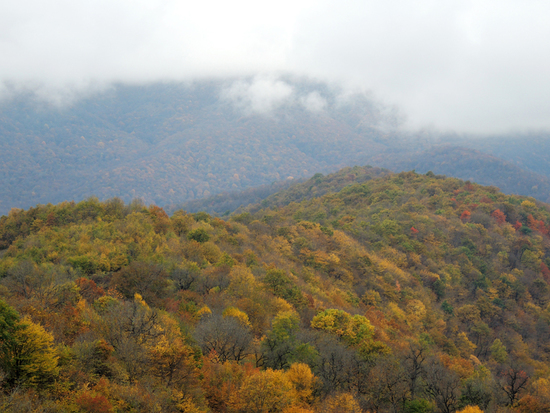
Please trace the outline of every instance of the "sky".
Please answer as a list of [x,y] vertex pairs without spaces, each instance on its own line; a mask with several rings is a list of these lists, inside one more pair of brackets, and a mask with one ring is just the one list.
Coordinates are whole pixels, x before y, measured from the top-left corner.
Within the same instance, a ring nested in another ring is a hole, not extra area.
[[[260,79],[272,79],[282,97],[286,88],[275,79],[282,74],[292,74],[340,84],[347,89],[367,91],[384,104],[397,107],[406,117],[405,127],[483,134],[550,130],[550,1],[525,1],[497,0],[456,1],[440,0],[339,0],[218,1],[156,0],[0,0],[0,95],[21,88],[33,88],[55,100],[102,88],[112,82],[191,81],[195,79],[255,76]],[[323,108],[314,95],[309,104]],[[233,93],[238,93],[242,83],[236,83]]]

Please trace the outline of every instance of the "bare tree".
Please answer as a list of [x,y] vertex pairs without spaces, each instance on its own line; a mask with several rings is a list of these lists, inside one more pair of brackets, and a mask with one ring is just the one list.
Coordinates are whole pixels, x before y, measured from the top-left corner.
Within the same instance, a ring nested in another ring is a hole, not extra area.
[[427,361],[425,373],[426,385],[425,390],[435,401],[441,412],[450,413],[454,411],[456,407],[460,393],[460,377],[454,372],[449,370],[437,359],[433,358]]
[[238,362],[242,360],[252,352],[252,341],[253,337],[250,328],[233,317],[224,317],[220,314],[214,314],[205,317],[197,327],[194,335],[199,344],[200,344],[204,354],[208,354],[214,350],[220,361],[234,360]]
[[508,400],[507,405],[514,406],[519,399],[519,395],[524,389],[526,387],[530,377],[529,376],[525,369],[524,369],[514,364],[512,366],[508,366],[500,372],[497,382],[498,387],[505,393]]
[[421,343],[409,342],[409,350],[403,357],[403,366],[405,370],[405,373],[409,383],[409,387],[411,395],[411,399],[414,399],[417,392],[418,382],[424,372],[424,364],[428,355],[428,347]]

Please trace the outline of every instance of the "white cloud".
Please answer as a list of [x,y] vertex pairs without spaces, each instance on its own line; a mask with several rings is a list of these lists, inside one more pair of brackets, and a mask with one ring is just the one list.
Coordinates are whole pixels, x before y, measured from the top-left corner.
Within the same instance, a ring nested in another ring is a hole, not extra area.
[[[488,0],[484,1],[418,0],[349,0],[343,3],[332,0],[225,1],[153,0],[91,0],[83,2],[63,0],[20,0],[0,2],[0,83],[26,87],[40,85],[46,96],[57,94],[58,98],[115,81],[140,82],[235,76],[267,78],[269,73],[289,72],[339,82],[345,85],[370,90],[385,101],[399,106],[407,114],[411,128],[432,124],[436,128],[475,132],[496,132],[511,129],[550,129],[550,79],[548,75],[550,65],[550,26],[547,22],[550,4],[547,0]],[[267,110],[285,96],[284,86],[266,80],[244,87],[240,99],[254,110]]]
[[270,76],[258,76],[250,81],[237,81],[227,88],[222,91],[222,99],[230,101],[240,109],[247,113],[270,114],[275,110],[284,104],[293,102],[294,90],[290,85],[283,81]]
[[327,105],[327,100],[323,97],[316,91],[310,93],[306,96],[302,96],[300,99],[300,103],[309,111],[314,113],[316,112],[320,112],[326,109]]

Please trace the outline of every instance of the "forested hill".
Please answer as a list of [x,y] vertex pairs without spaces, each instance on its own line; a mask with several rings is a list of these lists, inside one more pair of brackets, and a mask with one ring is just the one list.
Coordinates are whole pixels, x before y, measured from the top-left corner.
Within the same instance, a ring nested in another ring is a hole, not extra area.
[[167,211],[172,212],[178,209],[183,209],[189,212],[197,212],[204,211],[211,214],[224,215],[240,210],[256,211],[264,207],[284,206],[292,202],[298,202],[315,197],[319,197],[330,192],[338,192],[346,186],[365,182],[369,180],[391,174],[389,170],[369,166],[361,167],[355,166],[344,168],[336,172],[326,175],[318,173],[309,179],[289,180],[266,185],[240,192],[226,192],[203,199],[187,202],[179,206],[171,206]]
[[420,173],[432,171],[448,176],[456,177],[481,184],[497,186],[502,192],[509,194],[529,195],[544,201],[550,200],[550,178],[528,170],[524,170],[511,162],[471,149],[447,145],[438,145],[430,149],[417,151],[412,148],[406,148],[396,151],[385,152],[371,157],[370,161],[374,164],[383,166],[387,169],[368,166],[348,168],[326,175],[319,173],[307,180],[287,180],[242,191],[225,192],[205,198],[169,206],[166,211],[173,211],[179,207],[191,212],[205,211],[218,215],[228,214],[240,208],[256,210],[267,205],[281,205],[298,200],[321,195],[328,191],[336,191],[347,185],[391,173],[390,171],[415,170]]
[[169,217],[161,208],[136,202],[126,205],[118,199],[40,206],[25,211],[16,209],[0,219],[0,411],[110,412],[151,411],[176,412],[465,412],[544,412],[550,408],[550,269],[550,206],[526,197],[505,195],[493,187],[484,187],[453,178],[407,172],[354,182],[363,171],[346,169],[350,184],[317,196],[293,197],[292,190],[274,195],[269,202],[223,220],[204,213],[188,214],[180,210]]

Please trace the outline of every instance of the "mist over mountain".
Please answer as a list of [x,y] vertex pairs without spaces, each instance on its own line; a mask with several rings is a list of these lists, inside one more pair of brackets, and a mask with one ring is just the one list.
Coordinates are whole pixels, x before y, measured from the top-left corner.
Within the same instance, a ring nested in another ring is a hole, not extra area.
[[118,196],[126,201],[136,198],[162,205],[194,199],[227,190],[244,188],[336,169],[383,150],[388,130],[396,119],[384,114],[367,96],[346,94],[322,84],[266,79],[253,79],[228,82],[203,82],[191,84],[156,84],[145,86],[119,86],[64,106],[56,106],[39,101],[31,94],[15,96],[2,102],[0,109],[0,174],[3,184],[1,210],[4,214],[12,207],[27,207],[35,204],[85,198],[94,195],[102,199]]
[[351,93],[335,85],[287,76],[243,78],[189,83],[157,83],[146,85],[120,85],[59,105],[45,102],[31,92],[14,94],[0,103],[0,176],[2,183],[0,213],[5,214],[13,207],[26,208],[41,203],[55,203],[67,200],[81,200],[93,195],[103,199],[119,197],[126,202],[138,197],[148,204],[175,205],[225,192],[237,191],[281,181],[312,177],[316,173],[329,173],[345,166],[364,165],[381,166],[397,172],[404,170],[429,171],[499,187],[505,192],[533,196],[544,201],[548,201],[550,168],[545,149],[549,141],[544,134],[518,139],[508,136],[505,145],[498,145],[498,136],[478,140],[433,134],[428,137],[399,129],[403,116],[394,108],[385,106],[366,93]]

